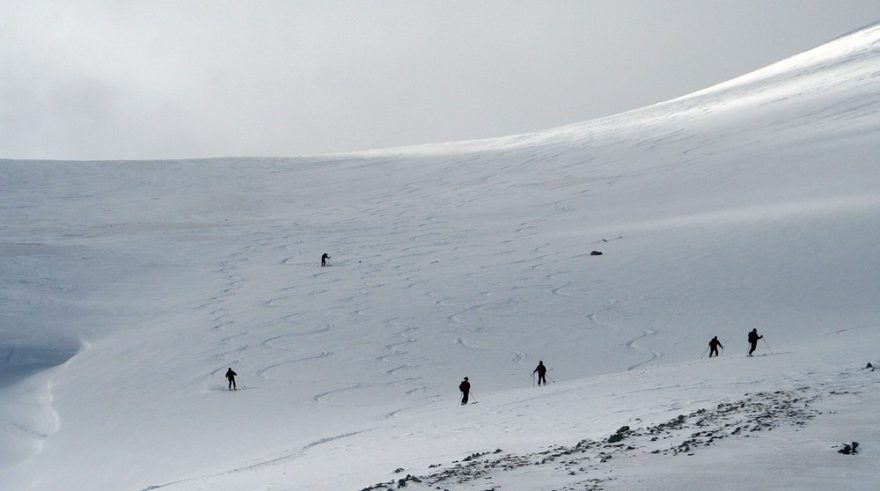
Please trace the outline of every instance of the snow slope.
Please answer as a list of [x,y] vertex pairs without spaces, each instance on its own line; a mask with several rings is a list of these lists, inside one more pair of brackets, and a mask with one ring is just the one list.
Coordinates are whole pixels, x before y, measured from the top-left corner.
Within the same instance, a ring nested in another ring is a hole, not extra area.
[[[414,475],[408,487],[482,489],[664,489],[718,486],[724,489],[877,489],[877,374],[859,368],[877,360],[880,261],[872,246],[880,241],[880,26],[872,26],[735,80],[665,103],[576,125],[506,138],[311,158],[140,162],[0,161],[0,479],[3,489],[357,489]],[[766,337],[756,358],[745,358],[745,333],[756,326]],[[458,406],[457,383],[469,375],[478,405]],[[543,359],[555,384],[532,388],[531,370]],[[727,347],[721,359],[700,359],[713,334]],[[830,446],[855,439],[863,445],[860,455],[840,456]],[[241,391],[227,392],[223,375],[228,366],[240,373]],[[602,442],[624,424],[632,428],[620,448]],[[318,267],[322,251],[331,254],[330,268]]]

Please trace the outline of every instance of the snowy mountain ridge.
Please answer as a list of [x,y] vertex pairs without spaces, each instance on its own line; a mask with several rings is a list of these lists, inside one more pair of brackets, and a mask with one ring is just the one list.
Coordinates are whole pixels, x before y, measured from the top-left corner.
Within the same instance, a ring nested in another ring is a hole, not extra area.
[[[402,153],[422,153],[461,151],[486,151],[495,148],[511,149],[516,147],[570,141],[577,145],[597,131],[606,130],[610,127],[615,131],[626,130],[630,124],[639,127],[654,120],[662,121],[722,110],[741,111],[785,100],[795,96],[803,98],[812,94],[827,96],[830,91],[843,90],[853,97],[870,90],[875,63],[871,60],[877,56],[880,37],[880,25],[874,23],[862,29],[836,39],[821,46],[725,82],[674,99],[638,109],[581,123],[577,123],[551,129],[505,137],[390,149],[384,149],[340,155],[394,155]],[[843,66],[851,77],[840,77]]]
[[[664,489],[718,486],[727,489],[876,489],[877,373],[861,367],[877,358],[880,261],[871,246],[880,239],[877,156],[880,145],[880,26],[874,25],[777,64],[678,99],[604,118],[527,135],[311,158],[141,162],[80,162],[0,161],[0,303],[0,481],[5,489],[359,489],[371,486],[456,489]],[[456,386],[468,375],[478,404],[459,406]],[[765,336],[756,357],[746,358],[746,333],[755,327]],[[534,388],[531,373],[540,359],[550,368],[551,385]],[[726,347],[720,358],[700,358],[716,334]],[[223,375],[230,366],[239,374],[240,391],[227,392]],[[861,454],[844,456],[831,446],[859,440]],[[323,251],[331,256],[329,268],[318,265]]]

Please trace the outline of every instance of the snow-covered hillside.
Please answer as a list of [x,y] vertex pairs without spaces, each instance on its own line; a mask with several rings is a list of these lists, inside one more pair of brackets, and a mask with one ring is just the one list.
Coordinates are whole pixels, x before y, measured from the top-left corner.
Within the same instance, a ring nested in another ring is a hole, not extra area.
[[[310,158],[249,158],[155,162],[74,162],[0,161],[0,488],[15,490],[169,489],[355,489],[402,480],[415,489],[691,489],[711,485],[725,489],[876,489],[880,450],[878,374],[861,367],[877,360],[880,341],[880,191],[880,26],[875,25],[738,79],[655,106],[567,127],[498,139]],[[540,359],[550,368],[551,385],[534,388],[531,372]],[[765,337],[755,358],[746,358],[746,333],[756,327]],[[477,404],[459,406],[457,384],[468,375]],[[720,359],[701,359],[713,334],[726,346]],[[230,366],[240,375],[240,391],[227,392],[223,375]],[[832,445],[859,440],[859,455],[838,455]],[[605,441],[624,425],[620,444]],[[319,267],[323,252],[331,255],[329,268]]]

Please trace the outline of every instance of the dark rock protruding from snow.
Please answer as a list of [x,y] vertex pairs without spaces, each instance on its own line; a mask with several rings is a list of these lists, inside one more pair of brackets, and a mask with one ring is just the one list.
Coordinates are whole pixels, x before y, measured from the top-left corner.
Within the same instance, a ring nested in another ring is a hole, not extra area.
[[397,484],[397,488],[402,488],[407,486],[407,482],[421,483],[421,480],[415,476],[408,474],[405,478],[401,479],[399,479]]
[[590,254],[592,256],[599,256],[604,254],[600,251],[593,250]]
[[858,453],[857,449],[859,445],[858,442],[853,442],[850,444],[843,444],[843,448],[842,448],[837,452],[847,455],[853,455]]
[[615,443],[620,441],[624,439],[630,431],[630,426],[623,426],[617,430],[615,434],[609,437],[608,443]]

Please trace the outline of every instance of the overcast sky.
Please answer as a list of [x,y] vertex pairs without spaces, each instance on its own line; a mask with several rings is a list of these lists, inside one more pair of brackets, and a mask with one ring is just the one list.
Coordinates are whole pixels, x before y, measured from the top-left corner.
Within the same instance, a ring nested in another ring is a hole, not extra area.
[[728,79],[802,51],[880,19],[880,0],[801,0],[417,1],[155,1],[82,1],[0,0],[0,158],[107,159],[149,159],[244,155],[293,156],[506,135],[582,121],[669,99]]

